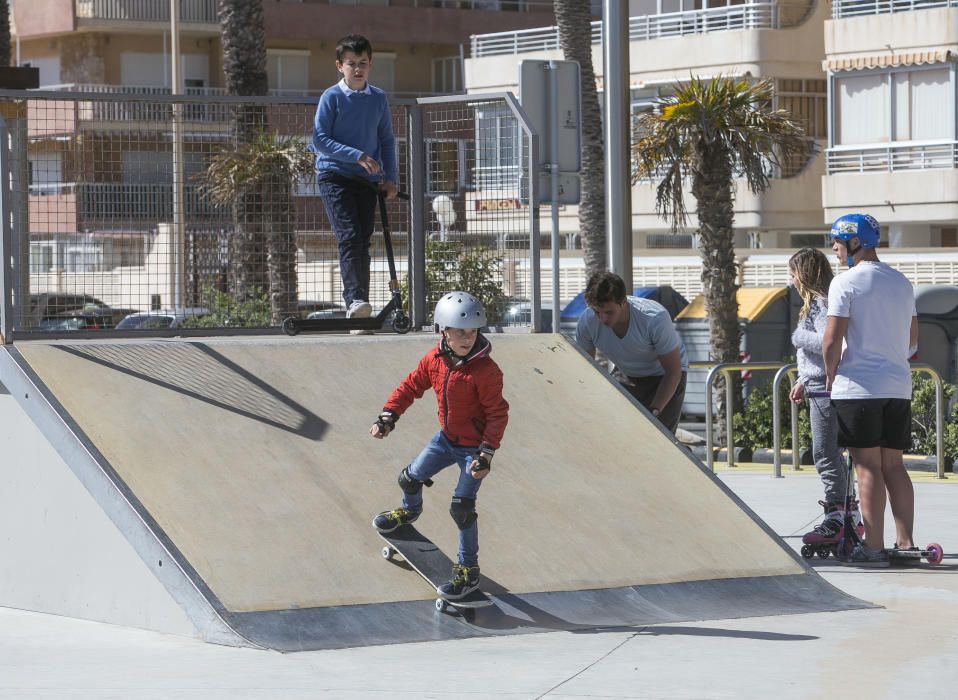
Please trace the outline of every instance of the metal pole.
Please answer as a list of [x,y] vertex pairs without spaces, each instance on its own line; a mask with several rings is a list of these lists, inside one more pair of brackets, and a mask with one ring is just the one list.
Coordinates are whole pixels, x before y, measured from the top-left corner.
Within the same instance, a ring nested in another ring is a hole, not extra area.
[[791,413],[792,456],[792,471],[801,471],[800,460],[800,450],[798,442],[799,431],[798,428],[798,404],[790,403]]
[[410,293],[409,305],[412,328],[421,328],[425,325],[427,316],[425,282],[425,249],[426,245],[425,224],[425,177],[423,141],[423,107],[418,104],[409,107],[409,132],[410,204],[411,232],[409,249]]
[[[9,133],[6,120],[0,117],[0,259],[0,292],[2,299],[0,306],[0,342],[7,344],[12,343],[13,317],[13,308],[14,272],[12,263],[15,253],[13,241],[12,220],[13,203],[9,185],[10,181],[10,146]],[[21,307],[28,306],[20,299]]]
[[558,91],[558,64],[554,61],[550,61],[548,65],[550,80],[550,104],[549,117],[551,161],[550,165],[551,175],[551,239],[552,279],[552,333],[558,333],[560,321],[559,300],[559,170],[558,158],[559,142]]
[[[172,107],[173,149],[173,187],[172,258],[170,267],[172,306],[179,308],[185,307],[185,231],[183,171],[182,102],[174,101]],[[170,0],[171,44],[171,67],[172,95],[182,95],[182,77],[179,38],[179,16],[180,0]]]
[[936,393],[936,446],[937,468],[937,478],[941,479],[945,479],[945,466],[944,439],[943,435],[945,423],[944,410],[943,384],[940,376],[935,372],[933,376],[935,381]]
[[531,324],[533,333],[541,332],[541,282],[539,236],[538,148],[538,135],[533,133],[528,135],[530,145],[528,165],[529,197],[530,255],[530,280],[531,284],[530,295],[532,313]]
[[776,478],[781,478],[781,408],[779,401],[781,383],[784,378],[791,369],[795,368],[794,364],[784,366],[777,371],[773,378],[772,391],[773,400],[772,404],[773,412],[773,476]]
[[726,436],[727,464],[729,468],[735,468],[734,452],[733,429],[733,383],[730,378],[729,371],[723,371],[723,376],[725,380],[726,400]]
[[605,184],[606,188],[606,226],[608,239],[610,269],[624,279],[627,291],[633,289],[630,161],[629,84],[629,30],[628,3],[621,0],[603,0],[603,56],[606,162]]

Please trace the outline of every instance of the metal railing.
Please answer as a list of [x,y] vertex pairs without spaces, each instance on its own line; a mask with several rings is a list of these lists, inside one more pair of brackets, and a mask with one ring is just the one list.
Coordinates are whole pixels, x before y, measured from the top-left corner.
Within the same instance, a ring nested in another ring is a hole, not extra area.
[[[668,37],[748,29],[777,29],[796,25],[804,19],[792,20],[795,8],[810,7],[813,3],[768,1],[694,10],[637,16],[629,18],[629,41],[644,41]],[[537,51],[557,50],[559,46],[558,26],[474,35],[471,38],[471,58],[478,58],[486,56],[516,54]],[[592,44],[600,44],[602,40],[602,21],[596,21],[591,24]]]
[[[92,19],[143,22],[170,22],[170,4],[168,0],[75,0],[76,17],[80,19]],[[187,23],[218,24],[218,0],[180,0],[180,21]]]
[[[714,421],[712,391],[715,378],[721,373],[726,379],[726,407],[733,406],[733,384],[728,379],[728,372],[744,370],[761,371],[777,370],[772,385],[773,427],[773,473],[776,478],[781,478],[781,409],[779,397],[782,382],[787,376],[794,385],[794,376],[797,372],[797,364],[777,362],[746,362],[742,363],[719,363],[711,366],[706,377],[705,388],[706,454],[708,468],[714,472]],[[946,457],[944,453],[944,387],[940,374],[930,365],[922,363],[911,363],[912,374],[926,373],[935,384],[936,450],[937,478],[945,479]],[[800,451],[798,447],[798,406],[791,403],[792,458],[794,471],[800,471]],[[726,440],[727,464],[730,469],[734,467],[733,413],[727,409],[726,416]]]
[[721,373],[726,380],[726,423],[727,463],[730,468],[734,467],[733,412],[729,409],[734,405],[733,382],[728,381],[728,372],[746,370],[755,371],[765,371],[778,370],[784,366],[784,362],[742,362],[740,363],[720,363],[711,365],[706,377],[705,386],[705,412],[707,465],[710,470],[714,471],[714,464],[713,445],[714,441],[713,428],[714,417],[713,412],[713,385],[716,377]]
[[826,150],[826,166],[828,175],[848,173],[893,172],[936,169],[951,169],[958,168],[958,141],[950,140],[940,141],[908,142],[871,146],[836,146]]
[[950,7],[958,7],[958,0],[832,0],[832,19],[840,19],[849,17],[892,13],[907,12],[919,10]]

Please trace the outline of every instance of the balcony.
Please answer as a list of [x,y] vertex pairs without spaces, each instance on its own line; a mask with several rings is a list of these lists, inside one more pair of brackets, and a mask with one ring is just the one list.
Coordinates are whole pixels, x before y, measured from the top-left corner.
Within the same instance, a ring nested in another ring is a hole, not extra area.
[[[78,20],[101,20],[146,23],[170,23],[170,2],[166,0],[75,0],[76,16]],[[217,0],[180,0],[180,21],[186,24],[219,24]]]
[[[36,185],[29,188],[29,216],[31,233],[68,233],[90,229],[102,230],[119,229],[150,229],[158,223],[171,221],[173,214],[173,186],[169,183],[144,184],[124,183],[59,183],[54,185]],[[184,216],[192,223],[202,225],[228,221],[230,215],[228,208],[212,206],[196,185],[184,184]]]
[[867,210],[884,223],[952,222],[958,218],[958,140],[892,143],[877,145],[834,147],[826,151],[827,174],[822,183],[823,199],[826,221],[852,210]]
[[852,173],[897,172],[903,171],[958,168],[958,141],[949,141],[891,143],[875,146],[844,146],[835,147],[827,149],[827,174],[832,175]]
[[[755,2],[696,10],[629,17],[629,42],[645,41],[662,38],[750,29],[778,29],[800,25],[814,9],[814,2],[785,2],[771,0],[763,2]],[[486,56],[507,55],[559,49],[558,26],[471,36],[471,58],[478,58]],[[592,22],[592,44],[600,44],[602,40],[602,21]]]
[[939,8],[958,7],[958,0],[832,0],[832,19],[840,19],[858,16],[897,13]]

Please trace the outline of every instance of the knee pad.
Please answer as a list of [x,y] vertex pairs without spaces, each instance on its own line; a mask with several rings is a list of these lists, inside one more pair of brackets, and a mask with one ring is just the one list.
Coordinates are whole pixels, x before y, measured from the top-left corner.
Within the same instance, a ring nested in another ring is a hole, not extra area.
[[423,486],[432,486],[432,480],[420,481],[411,476],[408,471],[408,466],[401,471],[398,480],[399,485],[403,492],[409,495],[416,495],[420,493]]
[[476,499],[453,497],[450,508],[450,514],[460,531],[466,530],[476,521],[478,516],[475,509]]

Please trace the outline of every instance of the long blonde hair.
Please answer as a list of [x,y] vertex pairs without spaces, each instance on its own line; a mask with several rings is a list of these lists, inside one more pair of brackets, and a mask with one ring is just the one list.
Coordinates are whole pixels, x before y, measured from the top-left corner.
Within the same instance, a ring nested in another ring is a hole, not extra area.
[[825,254],[816,248],[802,248],[789,259],[789,269],[795,281],[797,290],[803,302],[799,317],[803,318],[808,314],[812,300],[816,295],[827,298],[829,286],[834,276],[833,270]]

